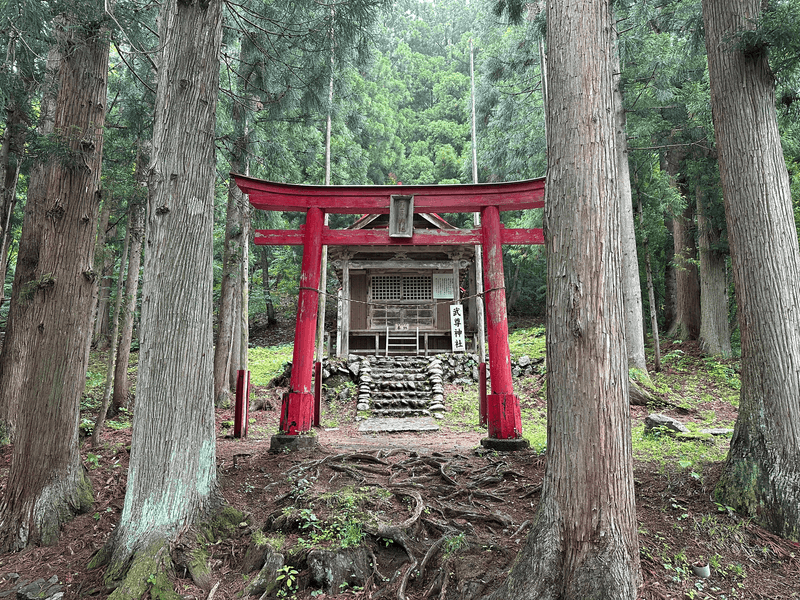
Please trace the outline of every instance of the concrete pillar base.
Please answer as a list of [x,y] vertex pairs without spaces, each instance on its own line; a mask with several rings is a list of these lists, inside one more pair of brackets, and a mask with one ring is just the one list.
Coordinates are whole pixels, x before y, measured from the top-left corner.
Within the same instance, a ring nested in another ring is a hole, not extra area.
[[311,450],[315,448],[318,443],[317,434],[296,435],[276,434],[271,437],[270,452],[290,452]]
[[481,445],[485,448],[492,450],[509,452],[525,450],[529,449],[530,445],[527,439],[523,438],[507,439],[502,439],[489,437],[481,439]]

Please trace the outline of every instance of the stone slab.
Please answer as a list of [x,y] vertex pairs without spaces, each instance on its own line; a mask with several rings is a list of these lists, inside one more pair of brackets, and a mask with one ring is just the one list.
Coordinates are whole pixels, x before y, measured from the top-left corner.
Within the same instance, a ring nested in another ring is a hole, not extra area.
[[312,433],[303,435],[294,435],[276,434],[272,436],[270,446],[270,452],[290,452],[306,450],[310,450],[316,447],[318,441],[316,435]]
[[367,418],[359,424],[359,432],[374,433],[387,433],[409,431],[438,431],[439,427],[431,417],[380,418]]
[[511,439],[501,439],[488,437],[481,439],[481,444],[485,449],[507,452],[521,451],[529,449],[530,445],[528,440],[523,438]]

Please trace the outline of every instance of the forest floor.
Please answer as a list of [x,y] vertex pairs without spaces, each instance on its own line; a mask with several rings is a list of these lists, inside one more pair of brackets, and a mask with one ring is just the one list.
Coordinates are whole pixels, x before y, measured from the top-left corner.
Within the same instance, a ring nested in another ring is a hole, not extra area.
[[[220,489],[229,504],[249,515],[235,531],[211,547],[211,582],[220,584],[211,592],[197,587],[182,569],[172,575],[175,588],[184,598],[237,599],[256,573],[243,570],[250,541],[260,536],[283,550],[287,560],[279,588],[264,598],[399,598],[402,591],[409,600],[479,598],[497,587],[525,542],[540,496],[545,460],[539,448],[513,453],[486,451],[479,444],[484,430],[453,407],[436,433],[359,434],[354,403],[327,402],[316,448],[302,453],[270,453],[270,437],[277,431],[280,390],[258,387],[250,395],[268,408],[251,412],[248,438],[236,440],[229,435],[233,409],[217,410],[218,435],[217,458]],[[651,409],[631,407],[635,455],[635,484],[642,577],[640,599],[731,598],[779,600],[800,597],[800,546],[773,535],[714,501],[713,493],[729,438],[680,443],[668,437],[643,440],[641,423]],[[24,580],[57,577],[66,599],[107,597],[108,591],[102,586],[103,569],[87,570],[89,559],[104,543],[118,520],[123,505],[131,431],[124,427],[105,431],[99,449],[84,443],[81,451],[94,486],[95,508],[65,525],[57,546],[31,548],[17,554],[0,554],[0,597]],[[737,413],[729,391],[720,381],[718,362],[711,370],[692,345],[673,346],[667,341],[662,397],[673,403],[682,396],[688,399],[676,408],[658,408],[659,412],[702,427],[731,426]],[[349,546],[362,538],[375,560],[375,570],[364,584],[342,585],[336,593],[311,584],[306,559],[310,547]],[[516,381],[525,414],[544,414],[543,376],[532,376]],[[4,488],[12,449],[0,448],[0,486]],[[692,572],[693,563],[710,564],[710,578],[701,578]],[[448,398],[459,398],[465,390],[452,384],[446,389]],[[722,365],[728,374],[735,372],[736,360]]]

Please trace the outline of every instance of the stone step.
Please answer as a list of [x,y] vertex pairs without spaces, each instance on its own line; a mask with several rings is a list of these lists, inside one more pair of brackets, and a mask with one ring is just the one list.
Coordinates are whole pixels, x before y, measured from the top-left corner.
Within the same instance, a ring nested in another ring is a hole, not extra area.
[[374,382],[370,384],[370,389],[372,392],[385,391],[410,391],[429,392],[432,390],[432,386],[429,382],[409,381],[388,381],[384,382]]
[[427,374],[419,371],[411,370],[388,370],[384,371],[374,371],[369,374],[369,378],[373,381],[381,381],[404,380],[423,381],[427,380]]
[[415,357],[408,357],[398,356],[400,357],[380,358],[376,358],[370,361],[370,368],[399,368],[406,367],[423,368],[427,366],[428,361],[424,359],[419,359]]
[[402,418],[426,416],[430,416],[430,412],[426,409],[400,408],[392,408],[390,409],[373,409],[371,412],[374,417],[383,418]]
[[440,412],[444,410],[443,399],[443,389],[441,365],[429,357],[408,356],[372,357],[363,361],[359,369],[358,396],[358,411],[370,411],[371,419],[388,419],[400,421],[404,419],[441,418]]
[[372,406],[375,408],[400,408],[407,407],[423,409],[427,409],[430,403],[430,399],[411,398],[399,399],[389,398],[391,399],[378,399],[372,398]]
[[384,402],[390,400],[424,400],[429,402],[432,395],[429,390],[428,392],[421,394],[410,392],[373,392],[369,395],[373,400],[382,401]]

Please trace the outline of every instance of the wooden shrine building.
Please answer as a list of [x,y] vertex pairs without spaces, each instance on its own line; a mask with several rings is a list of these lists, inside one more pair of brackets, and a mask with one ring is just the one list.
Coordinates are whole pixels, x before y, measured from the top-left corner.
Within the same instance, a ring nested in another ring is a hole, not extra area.
[[[330,248],[329,257],[339,279],[343,284],[338,301],[336,354],[344,358],[349,354],[403,355],[451,352],[455,349],[477,351],[475,249],[470,244],[452,246],[335,246]],[[460,231],[436,213],[414,213],[413,218],[413,231],[456,232]],[[389,214],[370,214],[358,219],[348,230],[389,231]],[[461,335],[453,339],[451,323],[451,305],[463,303],[465,314]]]
[[[452,333],[439,320],[438,299],[455,308],[450,313],[462,315],[458,304],[463,260],[469,262],[469,247],[481,246],[491,391],[487,394],[485,376],[481,378],[480,413],[489,435],[481,443],[489,448],[511,450],[528,446],[522,435],[519,399],[513,394],[502,251],[503,244],[543,244],[542,229],[505,229],[500,220],[500,211],[543,208],[545,178],[509,183],[459,185],[337,186],[281,184],[233,174],[237,184],[256,209],[306,212],[305,224],[297,231],[256,230],[254,243],[268,245],[303,245],[303,253],[290,387],[282,402],[279,431],[272,439],[272,447],[298,447],[313,437],[305,436],[319,420],[319,392],[313,388],[314,357],[319,289],[323,246],[337,247],[343,275],[342,312],[350,311],[344,343],[352,350],[381,351],[381,333],[388,325],[389,337],[384,339],[384,352],[392,347],[391,332],[414,328],[427,333],[429,351]],[[448,225],[436,214],[480,212],[481,227],[465,231]],[[336,231],[324,225],[324,213],[365,215],[362,225]],[[365,292],[375,306],[371,309],[354,296]],[[453,298],[434,298],[437,293],[445,296],[449,278]],[[363,318],[353,319],[355,310],[367,311]],[[430,275],[431,299],[427,297]],[[486,365],[480,365],[481,372],[485,375]]]

